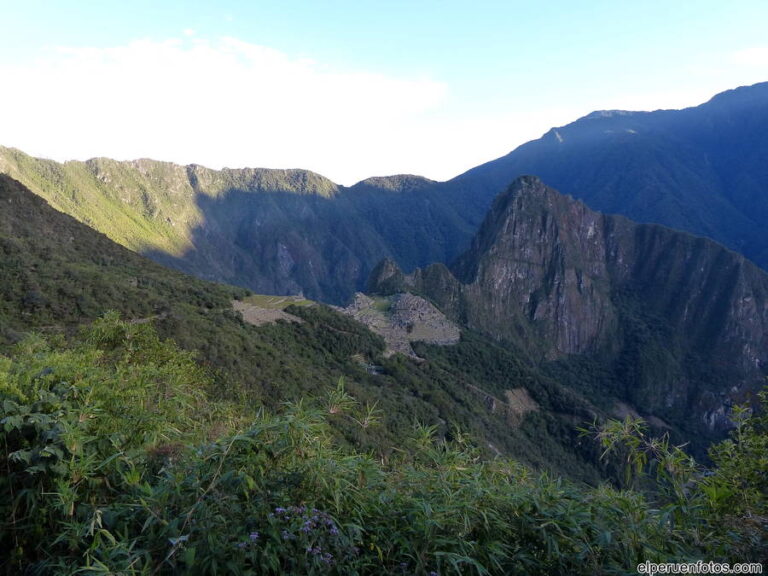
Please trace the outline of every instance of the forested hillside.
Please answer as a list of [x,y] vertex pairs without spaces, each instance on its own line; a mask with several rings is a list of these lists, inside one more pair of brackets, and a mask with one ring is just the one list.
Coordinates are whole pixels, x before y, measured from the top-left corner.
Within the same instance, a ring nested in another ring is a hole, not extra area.
[[[120,313],[125,320],[135,323],[151,322],[162,337],[171,339],[194,354],[211,377],[208,393],[214,398],[235,402],[255,411],[262,407],[277,409],[285,402],[335,389],[340,378],[344,378],[346,390],[380,417],[383,425],[366,430],[345,417],[332,420],[339,441],[383,454],[391,453],[416,422],[434,426],[441,436],[451,435],[456,426],[474,435],[488,456],[497,453],[512,454],[530,464],[594,481],[601,475],[590,447],[575,448],[579,441],[573,424],[591,420],[595,413],[589,402],[540,374],[518,355],[468,331],[457,347],[419,346],[419,353],[426,363],[399,356],[384,358],[384,340],[353,320],[324,306],[288,308],[301,322],[250,326],[232,308],[232,299],[246,296],[244,290],[201,281],[165,268],[131,252],[49,206],[12,179],[0,175],[0,265],[7,279],[1,286],[0,326],[5,350],[32,330],[65,337],[112,309]],[[525,411],[506,398],[512,389],[531,397],[538,410]],[[381,367],[375,374],[368,370],[370,363]]]

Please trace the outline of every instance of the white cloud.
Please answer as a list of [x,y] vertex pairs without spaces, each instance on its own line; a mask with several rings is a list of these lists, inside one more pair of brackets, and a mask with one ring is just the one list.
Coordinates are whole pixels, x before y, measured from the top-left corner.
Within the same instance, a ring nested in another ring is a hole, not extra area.
[[[300,167],[315,170],[345,184],[388,169],[430,170],[430,141],[421,133],[429,113],[447,98],[447,85],[430,79],[400,78],[377,73],[333,69],[306,59],[295,59],[275,50],[226,37],[214,42],[188,36],[182,40],[155,41],[141,40],[113,48],[57,48],[29,65],[0,68],[5,88],[0,94],[0,105],[5,117],[0,143],[59,160],[106,156],[122,159],[149,157],[183,163],[197,162],[213,167],[233,166]],[[456,172],[446,165],[441,173],[432,166],[433,175],[446,176]],[[414,141],[422,142],[422,149],[414,148]]]
[[764,72],[768,72],[768,45],[751,46],[744,49],[738,50],[731,55],[731,58],[734,63],[741,66],[746,66],[759,68]]
[[722,90],[767,79],[768,47],[758,46],[725,54],[666,82],[622,83],[607,79],[599,86],[561,86],[562,100],[542,100],[528,88],[478,87],[473,102],[458,101],[445,82],[429,78],[402,77],[363,70],[340,69],[306,58],[295,58],[274,49],[231,38],[205,40],[189,29],[178,39],[164,41],[138,40],[126,45],[107,48],[60,47],[48,50],[43,57],[24,65],[0,66],[3,87],[0,98],[3,121],[0,143],[36,155],[62,160],[105,156],[120,159],[145,157],[182,163],[199,163],[213,168],[234,167],[306,168],[320,173],[339,183],[348,184],[369,176],[411,172],[442,180],[506,153],[518,145],[596,109],[610,108],[647,110],[697,105]]

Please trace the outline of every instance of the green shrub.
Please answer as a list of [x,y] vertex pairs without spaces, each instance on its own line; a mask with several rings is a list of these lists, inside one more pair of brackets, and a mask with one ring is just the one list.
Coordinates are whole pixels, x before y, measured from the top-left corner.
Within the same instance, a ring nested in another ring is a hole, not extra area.
[[111,314],[94,324],[72,345],[31,336],[19,344],[10,357],[0,359],[0,565],[6,574],[372,574],[611,574],[633,572],[637,563],[704,559],[758,561],[764,550],[766,432],[765,416],[744,417],[731,440],[713,449],[713,459],[722,466],[708,475],[668,441],[649,438],[641,422],[632,420],[604,425],[597,434],[608,455],[617,453],[631,471],[627,483],[645,491],[585,486],[533,471],[505,457],[489,460],[458,430],[451,431],[452,442],[441,439],[433,426],[420,426],[386,458],[353,451],[337,444],[331,422],[341,418],[360,427],[374,427],[379,415],[376,406],[362,409],[341,383],[316,402],[293,402],[277,414],[247,412],[206,398],[207,378],[189,354],[158,338],[150,324],[124,323]]

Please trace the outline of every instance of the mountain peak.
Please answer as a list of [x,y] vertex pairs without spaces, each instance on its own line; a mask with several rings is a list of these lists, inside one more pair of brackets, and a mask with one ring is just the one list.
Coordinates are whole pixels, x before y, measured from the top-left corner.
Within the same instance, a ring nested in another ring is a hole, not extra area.
[[594,111],[582,117],[581,120],[611,118],[632,116],[634,115],[641,114],[644,112],[621,110],[613,109],[615,110],[600,110]]
[[757,104],[764,105],[768,96],[768,82],[763,82],[748,86],[742,86],[719,93],[712,97],[706,104],[744,105]]
[[405,277],[401,270],[395,261],[388,257],[385,258],[376,265],[370,274],[367,287],[367,292],[375,294],[388,295],[404,291],[405,287]]
[[496,197],[486,218],[486,225],[481,226],[481,230],[488,227],[489,221],[493,221],[510,216],[513,211],[528,210],[529,208],[541,206],[543,202],[550,205],[563,196],[545,184],[539,177],[531,175],[524,175],[516,178],[505,190]]
[[582,213],[586,212],[586,207],[569,196],[565,196],[548,186],[538,176],[524,175],[515,179],[506,190],[497,196],[477,234],[470,250],[458,261],[454,267],[461,278],[466,281],[476,273],[475,265],[478,260],[477,256],[488,251],[496,244],[500,237],[510,233],[515,234],[519,225],[524,226],[534,222],[541,222],[543,226],[559,220],[553,220],[549,217],[564,213],[575,207],[578,212]]
[[562,196],[559,192],[549,186],[539,177],[535,175],[526,174],[517,177],[499,197],[507,195],[516,198],[520,197],[523,198],[558,197]]

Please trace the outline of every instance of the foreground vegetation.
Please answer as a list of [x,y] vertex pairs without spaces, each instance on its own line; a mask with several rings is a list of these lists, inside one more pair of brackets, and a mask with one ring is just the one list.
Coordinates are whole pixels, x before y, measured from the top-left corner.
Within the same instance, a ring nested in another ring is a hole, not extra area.
[[732,438],[712,448],[713,470],[706,473],[679,449],[647,436],[641,421],[629,419],[595,428],[606,455],[626,466],[625,488],[587,487],[536,472],[508,459],[485,460],[462,434],[454,430],[450,443],[437,439],[431,427],[417,426],[402,447],[383,459],[338,446],[331,431],[333,420],[343,419],[365,430],[389,416],[373,407],[364,410],[339,384],[316,402],[293,402],[275,414],[251,413],[236,405],[208,398],[209,378],[188,353],[159,338],[150,323],[126,323],[109,314],[68,344],[61,338],[27,337],[0,361],[0,567],[6,573],[68,574],[81,573],[163,574],[587,574],[632,573],[639,562],[687,560],[766,561],[768,417],[736,412],[738,426]]

